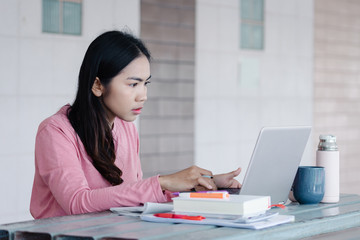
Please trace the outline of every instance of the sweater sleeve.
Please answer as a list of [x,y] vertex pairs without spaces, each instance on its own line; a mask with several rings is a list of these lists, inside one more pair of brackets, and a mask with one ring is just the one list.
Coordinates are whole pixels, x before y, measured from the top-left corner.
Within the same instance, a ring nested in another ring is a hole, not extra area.
[[[78,142],[74,141],[73,136],[69,136],[63,129],[51,124],[47,124],[46,126],[39,130],[36,140],[35,153],[36,168],[44,184],[51,192],[56,201],[67,214],[77,214],[98,211],[103,211],[115,206],[136,206],[148,202],[165,202],[168,200],[162,191],[158,180],[158,176],[151,177],[147,179],[138,178],[138,180],[133,182],[129,181],[116,186],[110,186],[94,189],[90,188],[84,171],[91,171],[88,169],[84,170],[82,162],[80,158],[81,154]],[[96,170],[92,174],[102,180],[103,180]],[[141,167],[139,167],[140,174],[136,173],[135,174],[141,175]]]

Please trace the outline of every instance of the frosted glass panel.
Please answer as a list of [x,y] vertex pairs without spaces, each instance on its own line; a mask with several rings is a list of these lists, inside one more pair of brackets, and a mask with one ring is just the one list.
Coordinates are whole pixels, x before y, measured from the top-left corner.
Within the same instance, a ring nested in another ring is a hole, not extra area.
[[260,50],[264,48],[264,0],[240,0],[240,31],[240,47],[243,49],[253,49]]
[[263,26],[253,26],[252,29],[252,48],[255,49],[263,49],[264,46],[263,45],[264,38],[263,33],[264,33]]
[[57,0],[43,0],[43,7],[42,12],[43,16],[42,21],[42,32],[58,33],[60,29],[58,28],[60,27],[59,22],[59,16],[60,11],[59,6],[59,1]]
[[263,21],[264,19],[264,0],[254,0],[253,3],[253,8],[252,10],[253,14],[252,19],[254,20]]
[[76,1],[56,0],[43,0],[42,23],[42,32],[55,33],[77,35],[81,35],[82,23],[82,4],[80,0]]
[[69,2],[64,2],[63,9],[63,33],[76,35],[80,35],[81,33],[81,4],[77,3]]

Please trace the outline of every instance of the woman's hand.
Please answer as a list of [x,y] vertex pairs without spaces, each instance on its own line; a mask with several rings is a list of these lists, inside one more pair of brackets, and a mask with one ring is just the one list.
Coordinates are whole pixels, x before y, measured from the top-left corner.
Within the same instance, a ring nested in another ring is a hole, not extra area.
[[237,177],[240,174],[241,170],[241,168],[239,168],[234,171],[228,173],[215,175],[214,174],[213,179],[215,183],[218,188],[240,188],[241,186],[241,184],[233,177]]
[[159,180],[162,190],[175,191],[173,192],[182,191],[189,191],[194,188],[198,186],[202,186],[205,190],[217,190],[216,186],[212,178],[203,177],[203,175],[212,176],[212,172],[195,166],[191,166],[191,167],[175,173],[169,175],[165,175],[159,176]]

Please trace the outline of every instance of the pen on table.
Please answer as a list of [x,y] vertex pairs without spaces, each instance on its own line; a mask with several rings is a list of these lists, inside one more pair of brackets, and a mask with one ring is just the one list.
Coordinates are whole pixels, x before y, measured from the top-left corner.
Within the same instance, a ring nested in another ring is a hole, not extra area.
[[162,218],[173,218],[189,220],[201,221],[202,220],[206,218],[202,216],[196,216],[182,215],[170,213],[156,213],[158,214],[154,214],[154,216]]
[[202,175],[202,177],[204,177],[208,178],[213,179],[213,176],[207,175]]

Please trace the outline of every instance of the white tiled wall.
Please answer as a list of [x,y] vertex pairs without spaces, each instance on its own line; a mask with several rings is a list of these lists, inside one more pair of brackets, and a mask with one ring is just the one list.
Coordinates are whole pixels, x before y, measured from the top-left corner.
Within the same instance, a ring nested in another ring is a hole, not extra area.
[[[196,46],[196,105],[195,114],[196,118],[195,135],[195,163],[200,166],[211,170],[215,173],[230,171],[240,166],[244,169],[238,180],[243,179],[259,130],[264,126],[303,125],[312,125],[312,114],[313,88],[312,84],[313,48],[313,0],[296,1],[278,0],[265,0],[265,47],[264,51],[239,50],[239,0],[216,1],[206,0],[198,0],[196,16],[197,25]],[[302,164],[313,164],[313,145],[311,137],[302,160]],[[252,79],[238,79],[247,72],[239,71],[249,71],[250,66]]]
[[89,43],[99,34],[107,30],[128,28],[138,36],[140,20],[139,12],[140,0],[108,0],[104,1],[88,0],[83,0],[83,36],[70,36],[51,34],[42,34],[41,29],[41,0],[0,0],[0,6],[1,11],[0,18],[0,70],[1,74],[0,103],[0,157],[0,224],[28,219],[32,219],[28,210],[34,171],[34,142],[38,125],[42,120],[56,112],[62,105],[72,102],[76,91],[78,73],[81,62]]
[[315,0],[314,27],[314,102],[314,124],[317,129],[317,135],[330,133],[336,136],[340,154],[340,193],[353,193],[360,194],[360,187],[359,189],[360,177],[359,172],[360,166],[359,157],[360,151],[359,147],[360,135],[360,84],[359,77],[360,67],[359,63],[360,53],[360,36],[359,25],[360,17],[359,13],[360,9],[360,1]]

